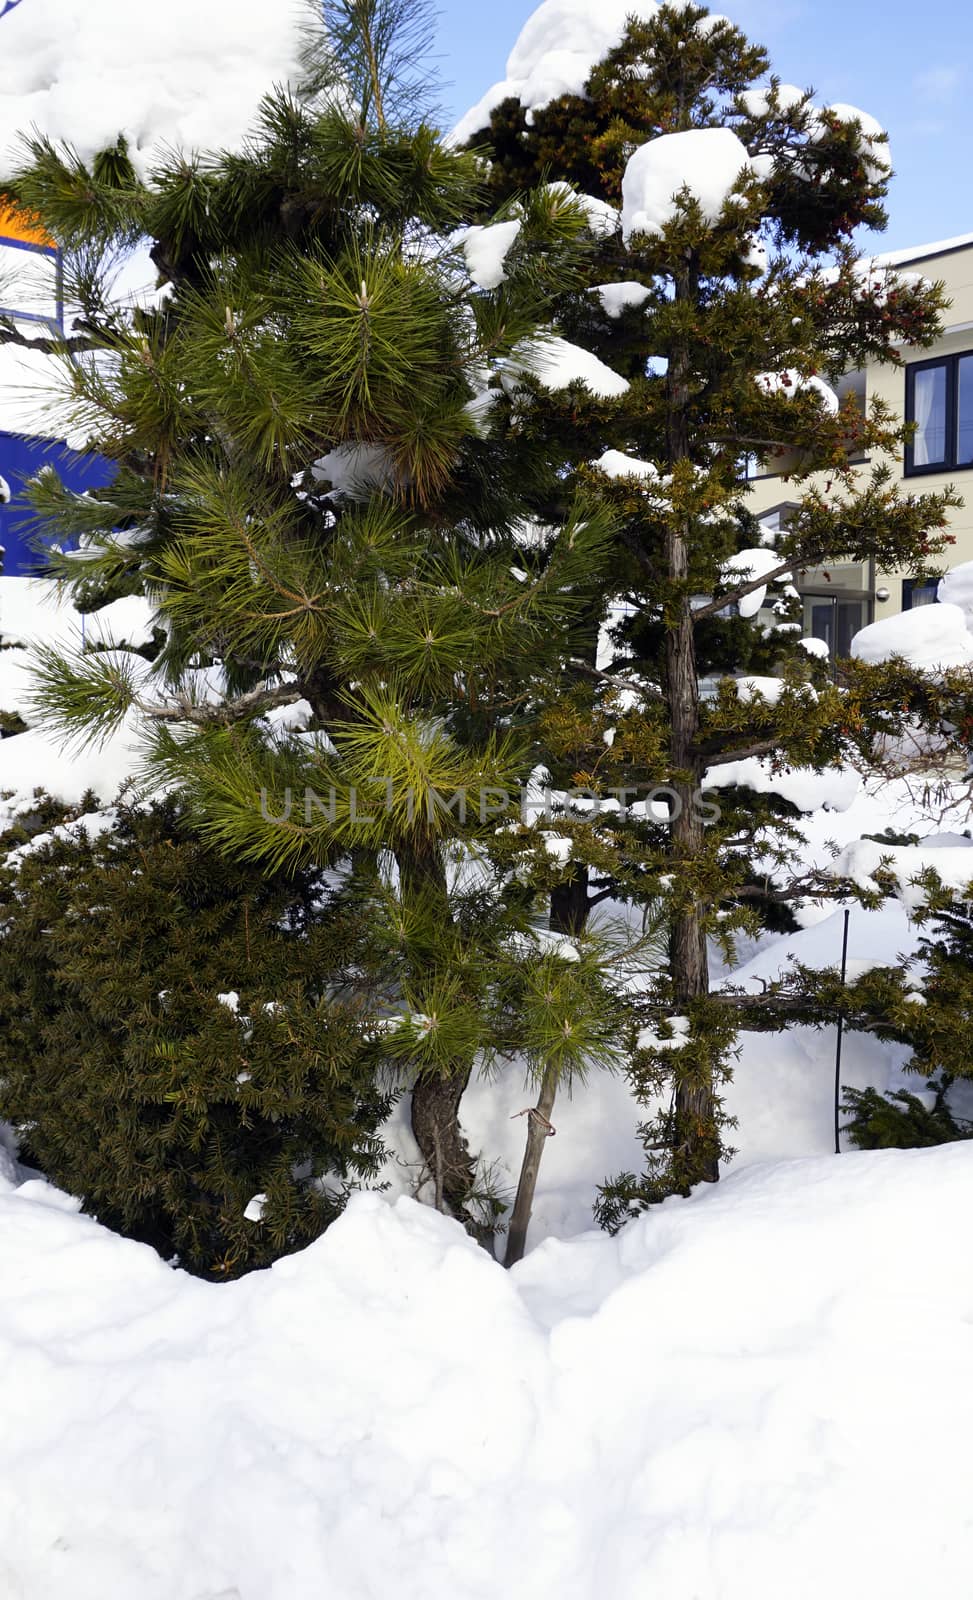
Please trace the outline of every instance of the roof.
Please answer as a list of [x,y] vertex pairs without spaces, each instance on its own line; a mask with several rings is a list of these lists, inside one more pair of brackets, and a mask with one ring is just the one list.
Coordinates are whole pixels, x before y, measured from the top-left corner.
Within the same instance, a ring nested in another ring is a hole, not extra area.
[[29,244],[56,249],[55,242],[45,231],[36,220],[14,208],[0,195],[0,240],[13,241],[22,244]]
[[946,254],[973,246],[973,232],[929,244],[876,254],[872,259],[880,265],[894,266]]

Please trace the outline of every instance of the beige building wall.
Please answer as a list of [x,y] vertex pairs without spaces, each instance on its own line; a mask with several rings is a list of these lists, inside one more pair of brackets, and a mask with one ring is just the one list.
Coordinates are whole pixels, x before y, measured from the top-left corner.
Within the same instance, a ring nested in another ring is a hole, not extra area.
[[[951,304],[945,312],[943,336],[928,350],[902,349],[904,363],[973,352],[973,234],[959,240],[891,253],[875,258],[878,263],[920,273],[932,281],[942,281]],[[973,560],[973,467],[906,477],[903,455],[891,462],[900,492],[918,494],[938,491],[951,484],[965,503],[950,513],[950,532],[957,541],[936,564],[944,568]],[[828,578],[848,591],[864,591],[869,595],[875,620],[902,610],[903,581],[914,577],[910,571],[870,571],[864,568],[836,568]],[[850,375],[841,388],[855,387],[867,402],[880,397],[904,420],[906,400],[906,368],[870,365],[864,373]],[[781,504],[799,499],[804,486],[775,475],[760,475],[751,481],[747,505],[758,517]],[[798,586],[820,589],[820,574],[807,574]],[[877,597],[887,590],[888,598]]]

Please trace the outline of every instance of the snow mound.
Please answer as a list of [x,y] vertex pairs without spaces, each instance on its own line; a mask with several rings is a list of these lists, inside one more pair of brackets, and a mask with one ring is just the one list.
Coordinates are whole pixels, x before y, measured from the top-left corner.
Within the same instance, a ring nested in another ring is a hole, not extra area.
[[656,234],[677,214],[676,198],[685,188],[699,204],[707,224],[715,223],[739,178],[751,168],[747,149],[731,130],[724,128],[704,128],[663,135],[640,146],[629,159],[623,178],[622,234],[627,242],[633,234]]
[[780,372],[770,372],[757,374],[754,380],[763,392],[771,396],[780,394],[791,397],[802,391],[815,393],[829,415],[836,416],[840,409],[840,402],[834,390],[825,381],[814,375],[804,376],[795,369],[786,369]]
[[835,860],[831,869],[838,876],[848,877],[865,889],[873,890],[879,886],[876,875],[892,874],[899,897],[906,908],[915,909],[926,902],[926,891],[914,881],[923,873],[933,870],[947,888],[960,898],[967,899],[973,879],[973,840],[957,835],[949,843],[925,842],[919,845],[897,845],[863,838],[847,846]]
[[608,449],[593,464],[596,468],[612,479],[629,477],[647,480],[658,479],[658,470],[654,464],[631,456],[616,449]]
[[937,595],[940,602],[953,606],[957,606],[963,611],[968,629],[973,627],[973,561],[960,564],[946,572],[938,584]]
[[492,112],[504,99],[517,98],[528,112],[540,110],[562,95],[581,95],[592,69],[607,53],[621,42],[628,19],[650,21],[659,9],[654,0],[545,0],[526,21],[508,58],[505,78],[497,83],[460,119],[451,136],[454,141],[462,144],[487,125]]
[[[931,670],[965,667],[973,663],[973,638],[967,626],[967,614],[957,604],[939,603],[918,607],[868,625],[854,636],[851,642],[851,654],[867,663],[876,664],[902,656],[916,668]],[[962,580],[958,579],[954,592],[959,593]]]
[[239,4],[237,0],[169,0],[162,18],[153,0],[92,0],[66,5],[63,0],[25,0],[4,16],[0,62],[0,164],[9,164],[20,135],[33,128],[54,140],[70,141],[86,161],[124,135],[135,165],[144,174],[168,146],[214,149],[239,146],[253,120],[259,100],[274,84],[295,77],[306,14],[298,3]]
[[474,283],[486,290],[494,289],[506,279],[505,260],[521,230],[522,222],[516,219],[489,225],[475,225],[461,231],[456,241],[462,247],[468,271]]
[[[780,565],[780,558],[773,550],[762,547],[754,547],[735,553],[722,564],[722,575],[727,582],[747,583],[774,572]],[[747,618],[755,616],[763,606],[766,595],[767,584],[739,598],[737,603],[740,616]]]
[[628,391],[629,383],[589,351],[560,337],[549,336],[543,339],[522,341],[507,363],[511,376],[507,384],[516,389],[521,372],[528,374],[544,388],[553,391],[563,388],[574,382],[583,382],[593,395],[600,398],[615,398]]
[[645,285],[632,281],[593,286],[590,292],[597,295],[607,316],[613,320],[618,320],[626,309],[641,307],[650,296],[651,291]]
[[[973,1192],[973,1146],[851,1155],[755,1168],[653,1212],[611,1239],[595,1233],[543,1246],[507,1275],[452,1223],[410,1201],[362,1196],[317,1245],[235,1285],[208,1285],[166,1268],[148,1248],[114,1238],[45,1184],[0,1185],[0,1323],[6,1452],[0,1526],[6,1592],[31,1598],[70,1593],[74,1600],[218,1600],[310,1600],[325,1589],[340,1600],[492,1597],[750,1600],[779,1594],[784,1571],[788,1600],[965,1594],[972,1516],[962,1463],[973,1422],[968,1372],[973,1288],[960,1271]],[[930,1349],[951,1399],[935,1407],[917,1373]],[[944,1466],[926,1486],[914,1477],[919,1458]],[[887,1530],[909,1482],[908,1514]]]

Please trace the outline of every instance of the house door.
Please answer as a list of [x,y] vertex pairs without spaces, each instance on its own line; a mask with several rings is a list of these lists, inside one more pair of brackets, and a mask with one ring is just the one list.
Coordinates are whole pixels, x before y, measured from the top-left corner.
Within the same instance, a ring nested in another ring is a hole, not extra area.
[[826,643],[832,663],[850,655],[852,638],[867,624],[866,603],[864,598],[850,598],[836,594],[828,597],[806,596],[804,602],[804,632]]

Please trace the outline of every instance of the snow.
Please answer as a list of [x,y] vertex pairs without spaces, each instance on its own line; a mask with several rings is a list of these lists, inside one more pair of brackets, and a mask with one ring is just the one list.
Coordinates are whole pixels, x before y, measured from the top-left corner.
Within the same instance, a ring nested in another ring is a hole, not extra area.
[[648,480],[653,480],[659,477],[658,470],[653,463],[636,458],[616,449],[610,449],[591,464],[607,476],[614,479],[623,478],[634,478]]
[[54,141],[70,141],[86,162],[124,135],[137,169],[144,174],[170,146],[192,149],[238,148],[254,119],[260,97],[276,83],[295,78],[305,21],[301,6],[234,0],[169,0],[161,28],[154,0],[85,0],[84,4],[65,5],[64,0],[26,0],[4,17],[0,69],[0,165],[11,163],[19,136],[33,128]]
[[[483,1600],[504,1593],[540,1600],[642,1600],[646,1594],[738,1600],[777,1595],[785,1572],[788,1600],[879,1594],[886,1600],[965,1594],[971,1519],[963,1460],[973,1421],[968,1372],[973,1291],[960,1271],[973,1192],[973,1147],[962,1144],[931,1151],[856,1153],[754,1168],[631,1223],[615,1240],[590,1232],[568,1242],[549,1241],[507,1274],[451,1222],[410,1200],[362,1196],[312,1248],[235,1284],[204,1284],[164,1265],[149,1248],[116,1238],[43,1183],[0,1184],[0,1337],[8,1466],[0,1516],[5,1592],[33,1600],[66,1593],[79,1600],[311,1600],[322,1588],[343,1600],[385,1595]],[[930,1407],[927,1386],[903,1380],[932,1349],[951,1403]],[[908,1482],[908,1511],[888,1538],[890,1507],[900,1506]],[[929,1483],[915,1477],[917,1459],[940,1463]]]
[[504,99],[517,98],[527,112],[539,111],[563,95],[581,96],[593,67],[622,40],[628,18],[650,21],[659,9],[654,0],[545,0],[527,20],[507,60],[505,78],[493,85],[456,125],[451,136],[454,142],[464,143],[487,125],[492,112]]
[[[780,558],[774,551],[765,547],[755,547],[735,553],[722,564],[722,575],[727,582],[734,581],[743,584],[775,571],[780,565]],[[740,615],[745,618],[754,617],[764,604],[768,586],[764,585],[743,596],[736,602]]]
[[866,152],[865,167],[871,177],[876,180],[888,174],[891,163],[888,146],[884,141],[885,130],[880,122],[870,114],[852,105],[836,102],[825,109],[842,123],[857,123],[860,127],[862,143]]
[[[757,697],[768,703],[776,704],[783,692],[789,687],[784,680],[776,677],[757,675],[748,675],[735,681],[738,698],[742,701],[751,701]],[[813,686],[804,684],[796,687],[793,692],[803,695],[812,700],[818,698]]]
[[589,231],[598,239],[611,237],[617,229],[620,215],[617,209],[597,197],[580,193],[573,196],[587,215]]
[[474,226],[462,231],[456,240],[463,250],[468,271],[474,282],[485,290],[491,290],[499,286],[506,278],[505,261],[522,228],[520,219],[483,226]]
[[626,243],[636,234],[657,234],[678,214],[677,198],[685,188],[699,204],[705,221],[714,225],[737,182],[751,167],[746,148],[731,130],[724,128],[704,128],[663,135],[638,147],[628,161],[623,178],[622,226]]
[[641,307],[650,297],[651,290],[643,284],[633,281],[624,281],[616,283],[593,286],[590,292],[597,295],[606,314],[613,320],[618,320],[626,309]]
[[58,436],[59,431],[57,418],[63,407],[58,406],[62,377],[61,364],[50,355],[3,343],[0,347],[0,432],[31,434],[40,437]]
[[[754,118],[764,117],[768,113],[772,96],[770,87],[745,90],[738,97],[747,114]],[[805,92],[796,86],[782,83],[777,86],[777,105],[779,110],[785,113],[797,107],[805,98]]]
[[921,874],[932,870],[946,887],[963,899],[973,899],[973,853],[973,841],[961,837],[945,845],[925,842],[920,845],[898,845],[862,838],[847,846],[835,860],[832,869],[836,875],[846,876],[864,888],[873,890],[879,887],[876,874],[893,876],[902,903],[911,909],[924,905],[927,893],[915,880]]
[[903,264],[967,247],[973,244],[973,232],[925,244],[882,253],[874,257],[875,262],[888,266]]
[[966,562],[952,568],[943,576],[938,585],[937,593],[939,601],[953,606],[957,606],[963,611],[968,629],[973,629],[973,562]]
[[[876,664],[901,656],[918,668],[930,670],[963,667],[973,664],[973,636],[967,628],[967,615],[957,604],[942,603],[918,607],[868,625],[854,636],[851,642],[851,654],[870,664]],[[960,592],[961,578],[953,592]]]
[[[84,618],[65,599],[60,585],[16,576],[0,576],[0,707],[0,711],[21,714],[28,730],[0,742],[0,821],[30,812],[39,789],[73,807],[92,791],[104,805],[115,799],[121,787],[141,769],[142,749],[138,717],[134,713],[102,744],[78,748],[37,726],[31,704],[33,688],[31,646],[44,645],[75,650],[84,640],[89,644],[125,643],[135,649],[152,641],[153,607],[142,597],[125,597]],[[140,670],[148,671],[144,658],[124,655],[122,659],[134,662]]]
[[386,488],[394,482],[396,469],[392,456],[384,445],[367,443],[347,444],[339,445],[313,463],[312,474],[317,481],[329,481],[337,494],[364,501],[377,488]]
[[141,596],[124,597],[83,618],[65,599],[58,585],[21,576],[0,576],[0,639],[4,645],[16,644],[75,645],[84,637],[89,644],[126,643],[136,648],[152,643],[154,607]]
[[858,793],[859,778],[851,769],[829,768],[821,772],[798,767],[775,771],[768,759],[749,757],[740,760],[721,764],[706,771],[702,786],[705,791],[737,786],[750,789],[757,793],[776,793],[788,800],[805,813],[817,812],[825,807],[840,811],[850,806]]
[[600,398],[615,398],[629,389],[628,382],[589,351],[560,337],[548,336],[542,339],[521,341],[507,362],[508,371],[513,375],[513,387],[517,387],[517,373],[527,373],[544,388],[552,391],[563,388],[574,382],[583,382],[593,395]]
[[780,372],[770,372],[757,374],[754,380],[767,395],[782,394],[790,398],[802,391],[815,393],[829,415],[836,416],[840,409],[840,402],[834,390],[826,382],[815,375],[803,375],[795,369],[786,369]]

